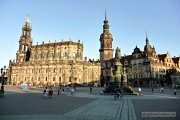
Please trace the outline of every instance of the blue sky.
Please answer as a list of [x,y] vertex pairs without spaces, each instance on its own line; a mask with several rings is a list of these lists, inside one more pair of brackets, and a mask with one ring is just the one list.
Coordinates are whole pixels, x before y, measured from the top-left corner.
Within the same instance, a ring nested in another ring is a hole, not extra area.
[[103,19],[104,21],[105,7],[107,12],[107,19],[109,20],[110,30],[113,36],[113,48],[120,47],[121,49],[122,55],[126,54],[127,55],[131,54],[136,45],[142,50],[144,49],[146,32],[147,31],[151,46],[152,45],[156,48],[156,52],[160,54],[166,53],[167,51],[173,56],[180,56],[180,1],[178,0],[1,0],[0,3],[0,67],[3,67],[4,65],[8,65],[9,59],[16,59],[16,53],[18,49],[18,44],[19,38],[21,34],[21,28],[25,21],[28,14],[30,14],[30,18],[32,27],[32,32],[33,44],[41,44],[42,41],[47,42],[50,40],[51,42],[71,39],[71,40],[76,41],[80,40],[84,42],[84,57],[86,56],[89,58],[99,59],[99,47],[100,45],[99,38],[102,31]]

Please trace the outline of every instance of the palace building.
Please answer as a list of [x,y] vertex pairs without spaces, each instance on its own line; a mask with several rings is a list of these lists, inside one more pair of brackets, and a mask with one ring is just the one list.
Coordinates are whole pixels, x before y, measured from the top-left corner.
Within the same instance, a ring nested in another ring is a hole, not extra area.
[[165,83],[166,78],[166,74],[168,70],[174,69],[178,72],[180,72],[180,57],[171,57],[169,53],[163,54],[157,54],[155,48],[150,45],[149,40],[147,34],[145,39],[146,43],[144,47],[144,51],[142,51],[136,46],[133,51],[131,55],[127,55],[121,56],[121,53],[119,48],[116,49],[115,57],[113,59],[113,50],[112,43],[113,39],[112,35],[109,30],[109,26],[108,21],[105,13],[105,18],[103,28],[103,32],[100,36],[100,46],[99,53],[100,51],[101,71],[101,84],[105,84],[108,85],[110,81],[114,81],[116,80],[120,82],[125,82],[124,84],[126,84],[126,78],[128,79],[129,84],[131,84],[135,86],[139,86],[156,85]]
[[68,41],[61,40],[60,43],[56,41],[52,43],[53,42],[46,43],[42,42],[42,44],[33,45],[33,42],[31,36],[31,32],[32,30],[29,18],[29,15],[22,29],[22,34],[20,37],[19,44],[19,48],[16,54],[16,61],[14,60],[9,62],[9,80],[11,84],[15,84],[16,85],[24,83],[26,83],[29,85],[43,86],[48,85],[63,85],[76,84],[74,83],[81,84],[85,84],[94,83],[99,84],[100,76],[100,61],[89,60],[85,57],[84,61],[83,58],[83,43],[81,43],[79,39],[78,42],[74,42],[70,40]]
[[132,51],[132,55],[127,55],[123,56],[121,60],[122,64],[126,67],[126,71],[128,75],[127,74],[130,84],[131,82],[134,86],[138,86],[155,85],[161,85],[166,82],[166,83],[168,82],[166,79],[166,74],[168,70],[174,69],[178,72],[180,72],[180,57],[171,57],[168,51],[166,54],[157,54],[155,48],[150,45],[148,38],[146,34],[146,43],[144,47],[144,51],[141,51],[137,46],[135,47],[133,53]]

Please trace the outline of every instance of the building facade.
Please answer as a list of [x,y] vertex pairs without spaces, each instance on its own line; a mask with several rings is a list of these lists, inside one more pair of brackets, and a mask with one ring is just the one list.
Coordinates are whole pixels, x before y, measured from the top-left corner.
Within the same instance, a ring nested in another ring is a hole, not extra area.
[[16,60],[10,61],[9,64],[9,82],[12,84],[18,85],[23,83],[27,83],[29,85],[43,86],[50,85],[63,85],[76,84],[74,83],[81,84],[85,84],[94,83],[99,84],[100,76],[100,61],[89,60],[88,61],[86,57],[83,61],[83,44],[82,42],[81,44],[79,39],[78,42],[74,42],[70,40],[68,41],[61,40],[60,42],[53,42],[46,43],[42,42],[42,44],[38,45],[33,45],[32,39],[31,36],[31,32],[32,30],[30,22],[29,17],[28,17],[23,27],[22,28],[22,34],[20,37],[19,44],[19,48],[16,54]]
[[131,84],[133,84],[134,86],[138,86],[157,85],[162,85],[166,80],[166,74],[168,70],[172,69],[176,69],[176,71],[180,71],[180,57],[174,57],[172,58],[168,52],[165,54],[157,54],[155,48],[150,45],[148,38],[146,34],[146,43],[144,47],[144,51],[142,51],[136,46],[132,54],[132,55],[123,56],[121,62],[122,60],[122,64],[126,67],[126,71],[128,75],[128,78]]

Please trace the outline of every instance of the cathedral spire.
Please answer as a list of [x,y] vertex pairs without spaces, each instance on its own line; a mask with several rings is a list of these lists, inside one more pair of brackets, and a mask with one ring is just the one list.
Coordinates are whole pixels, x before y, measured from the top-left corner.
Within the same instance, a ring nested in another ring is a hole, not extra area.
[[146,32],[146,45],[150,44],[149,43],[148,35],[147,34],[147,29]]
[[25,22],[30,24],[30,20],[29,13],[26,20],[27,21]]
[[28,47],[29,49],[32,44],[31,33],[32,29],[30,24],[30,20],[29,13],[26,19],[25,23],[22,28],[22,34],[20,39],[21,43],[27,43],[25,44],[26,46],[29,45]]
[[105,18],[103,28],[103,32],[109,32],[109,27],[107,17],[106,12],[106,8],[105,11]]
[[18,50],[16,59],[18,62],[19,63],[25,62],[30,60],[30,52],[32,45],[31,31],[32,29],[30,23],[29,13],[25,21],[25,23],[22,28],[22,35],[20,36],[19,45],[19,50]]
[[[31,30],[30,19],[29,14],[28,14],[26,19],[25,24],[24,23],[22,30],[23,28],[23,35],[24,33],[25,31],[26,33],[29,32],[30,33],[32,29]],[[30,35],[30,34],[29,33],[29,35]]]

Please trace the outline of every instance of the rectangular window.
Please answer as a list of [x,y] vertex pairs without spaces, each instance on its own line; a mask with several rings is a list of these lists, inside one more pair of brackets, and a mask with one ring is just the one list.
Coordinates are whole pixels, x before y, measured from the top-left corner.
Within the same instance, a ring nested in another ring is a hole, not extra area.
[[54,54],[52,52],[51,54],[51,59],[55,58],[54,57]]
[[53,81],[55,81],[55,77],[53,77]]
[[71,82],[71,76],[69,76],[69,82]]
[[59,55],[59,60],[61,57],[61,53],[59,53],[58,57]]

